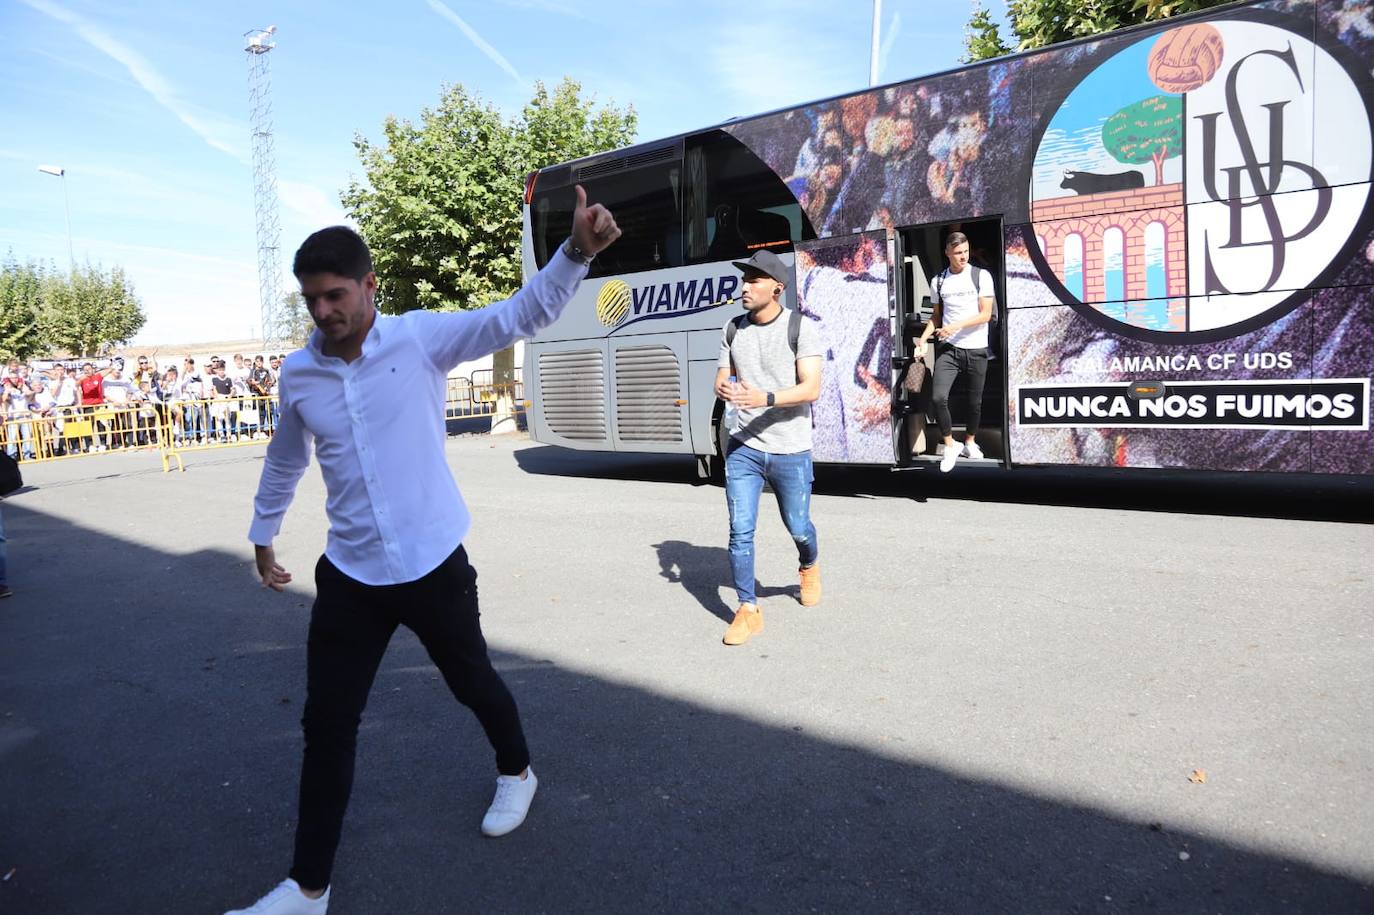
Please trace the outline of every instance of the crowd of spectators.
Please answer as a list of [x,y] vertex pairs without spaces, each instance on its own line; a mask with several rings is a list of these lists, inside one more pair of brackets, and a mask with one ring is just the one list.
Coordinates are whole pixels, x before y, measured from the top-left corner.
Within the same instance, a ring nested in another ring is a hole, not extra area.
[[47,363],[24,363],[11,358],[4,369],[0,393],[0,407],[3,411],[3,448],[19,461],[82,452],[164,445],[163,437],[170,436],[174,446],[268,438],[278,420],[277,381],[283,354],[257,355],[250,360],[236,353],[229,364],[220,356],[211,357],[202,370],[189,355],[180,364],[160,367],[155,358],[141,354],[131,372],[121,356],[98,364],[81,360]]

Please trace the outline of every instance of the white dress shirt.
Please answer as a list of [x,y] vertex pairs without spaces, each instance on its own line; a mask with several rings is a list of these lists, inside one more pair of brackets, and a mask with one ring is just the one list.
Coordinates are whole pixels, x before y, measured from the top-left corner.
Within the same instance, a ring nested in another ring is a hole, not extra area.
[[312,439],[327,491],[326,511],[330,522],[325,554],[343,573],[364,584],[381,585],[415,581],[433,570],[462,543],[472,521],[444,457],[446,374],[459,363],[492,353],[554,322],[586,273],[586,268],[560,252],[523,288],[510,299],[474,311],[450,313],[415,310],[400,316],[378,315],[362,346],[362,355],[350,363],[323,354],[321,332],[313,331],[307,346],[288,355],[279,377],[281,417],[266,453],[248,538],[256,545],[271,545],[299,480],[309,465]]

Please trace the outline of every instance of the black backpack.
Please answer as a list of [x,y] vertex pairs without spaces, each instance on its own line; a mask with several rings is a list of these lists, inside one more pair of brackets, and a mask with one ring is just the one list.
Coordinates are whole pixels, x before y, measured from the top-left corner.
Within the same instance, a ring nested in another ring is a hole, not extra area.
[[18,462],[5,451],[0,450],[0,496],[7,496],[23,487],[22,474]]

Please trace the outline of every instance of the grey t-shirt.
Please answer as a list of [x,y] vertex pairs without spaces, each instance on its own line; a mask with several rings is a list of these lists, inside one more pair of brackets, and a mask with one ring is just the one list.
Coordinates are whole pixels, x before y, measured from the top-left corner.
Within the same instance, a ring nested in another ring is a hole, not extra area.
[[[784,308],[774,320],[762,325],[745,320],[737,330],[732,344],[727,346],[723,327],[717,368],[730,368],[733,355],[734,373],[740,380],[764,391],[775,391],[797,385],[796,359],[823,355],[823,349],[815,321],[803,319],[800,326],[797,353],[793,354],[788,339],[789,311]],[[732,436],[757,450],[775,454],[787,454],[810,451],[812,444],[811,404],[740,409],[739,427]]]

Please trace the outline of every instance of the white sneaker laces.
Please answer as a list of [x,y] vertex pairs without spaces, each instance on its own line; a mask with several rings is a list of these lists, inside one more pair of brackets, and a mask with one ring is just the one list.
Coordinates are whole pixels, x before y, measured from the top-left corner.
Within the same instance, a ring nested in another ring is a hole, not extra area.
[[504,810],[510,808],[514,799],[515,791],[520,779],[516,777],[513,781],[498,777],[496,794],[491,805],[492,809]]

